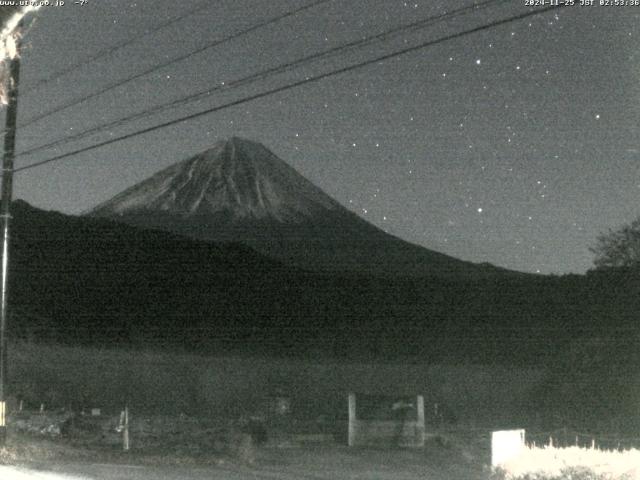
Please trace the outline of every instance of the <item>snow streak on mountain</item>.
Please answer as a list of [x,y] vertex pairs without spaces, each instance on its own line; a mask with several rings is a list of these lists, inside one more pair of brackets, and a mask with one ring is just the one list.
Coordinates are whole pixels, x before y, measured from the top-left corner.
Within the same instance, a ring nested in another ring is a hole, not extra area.
[[93,213],[100,216],[131,214],[153,211],[182,216],[204,216],[222,213],[237,221],[270,219],[281,222],[299,222],[319,214],[342,207],[263,146],[259,144],[234,137],[228,141],[219,143],[205,152],[175,164],[125,191],[95,209]]

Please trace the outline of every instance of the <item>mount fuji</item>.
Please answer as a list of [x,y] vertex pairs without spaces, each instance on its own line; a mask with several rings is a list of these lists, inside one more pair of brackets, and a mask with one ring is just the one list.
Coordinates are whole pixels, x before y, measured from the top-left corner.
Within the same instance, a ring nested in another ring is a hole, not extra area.
[[219,242],[240,242],[262,253],[299,268],[316,271],[385,275],[482,277],[506,271],[487,264],[473,264],[410,243],[386,233],[345,208],[301,175],[261,144],[234,137],[216,144],[212,148],[170,166],[94,208],[87,215],[107,218],[142,228],[164,230],[200,240]]

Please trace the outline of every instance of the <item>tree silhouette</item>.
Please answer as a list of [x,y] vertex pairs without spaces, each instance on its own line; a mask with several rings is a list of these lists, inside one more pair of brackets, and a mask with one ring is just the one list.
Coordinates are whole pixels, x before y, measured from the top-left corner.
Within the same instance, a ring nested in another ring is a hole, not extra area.
[[616,230],[611,230],[598,236],[595,245],[589,249],[595,255],[594,264],[596,268],[617,267],[636,267],[640,266],[640,217],[629,224],[626,224]]

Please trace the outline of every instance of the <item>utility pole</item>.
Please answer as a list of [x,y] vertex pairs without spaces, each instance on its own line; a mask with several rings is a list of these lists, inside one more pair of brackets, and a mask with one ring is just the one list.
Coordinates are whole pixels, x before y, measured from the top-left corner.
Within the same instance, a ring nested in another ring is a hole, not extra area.
[[8,103],[6,115],[6,125],[4,141],[4,154],[2,164],[2,174],[0,208],[0,217],[2,228],[2,257],[0,283],[0,446],[5,445],[7,436],[6,415],[6,381],[7,359],[7,344],[6,333],[8,310],[8,290],[9,242],[10,210],[12,194],[17,116],[18,98],[18,88],[20,69],[20,58],[19,58],[22,23],[20,23],[15,32],[16,51],[9,64],[8,93]]

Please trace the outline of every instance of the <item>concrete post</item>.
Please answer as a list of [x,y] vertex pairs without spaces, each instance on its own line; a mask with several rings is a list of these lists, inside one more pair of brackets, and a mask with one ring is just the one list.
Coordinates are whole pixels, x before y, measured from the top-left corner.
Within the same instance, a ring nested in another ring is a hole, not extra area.
[[418,442],[419,446],[424,446],[425,436],[425,421],[424,398],[422,395],[417,395],[417,426]]
[[348,433],[348,446],[354,446],[356,439],[356,420],[357,422],[356,413],[356,397],[354,393],[349,393],[348,398],[348,410],[349,414]]

